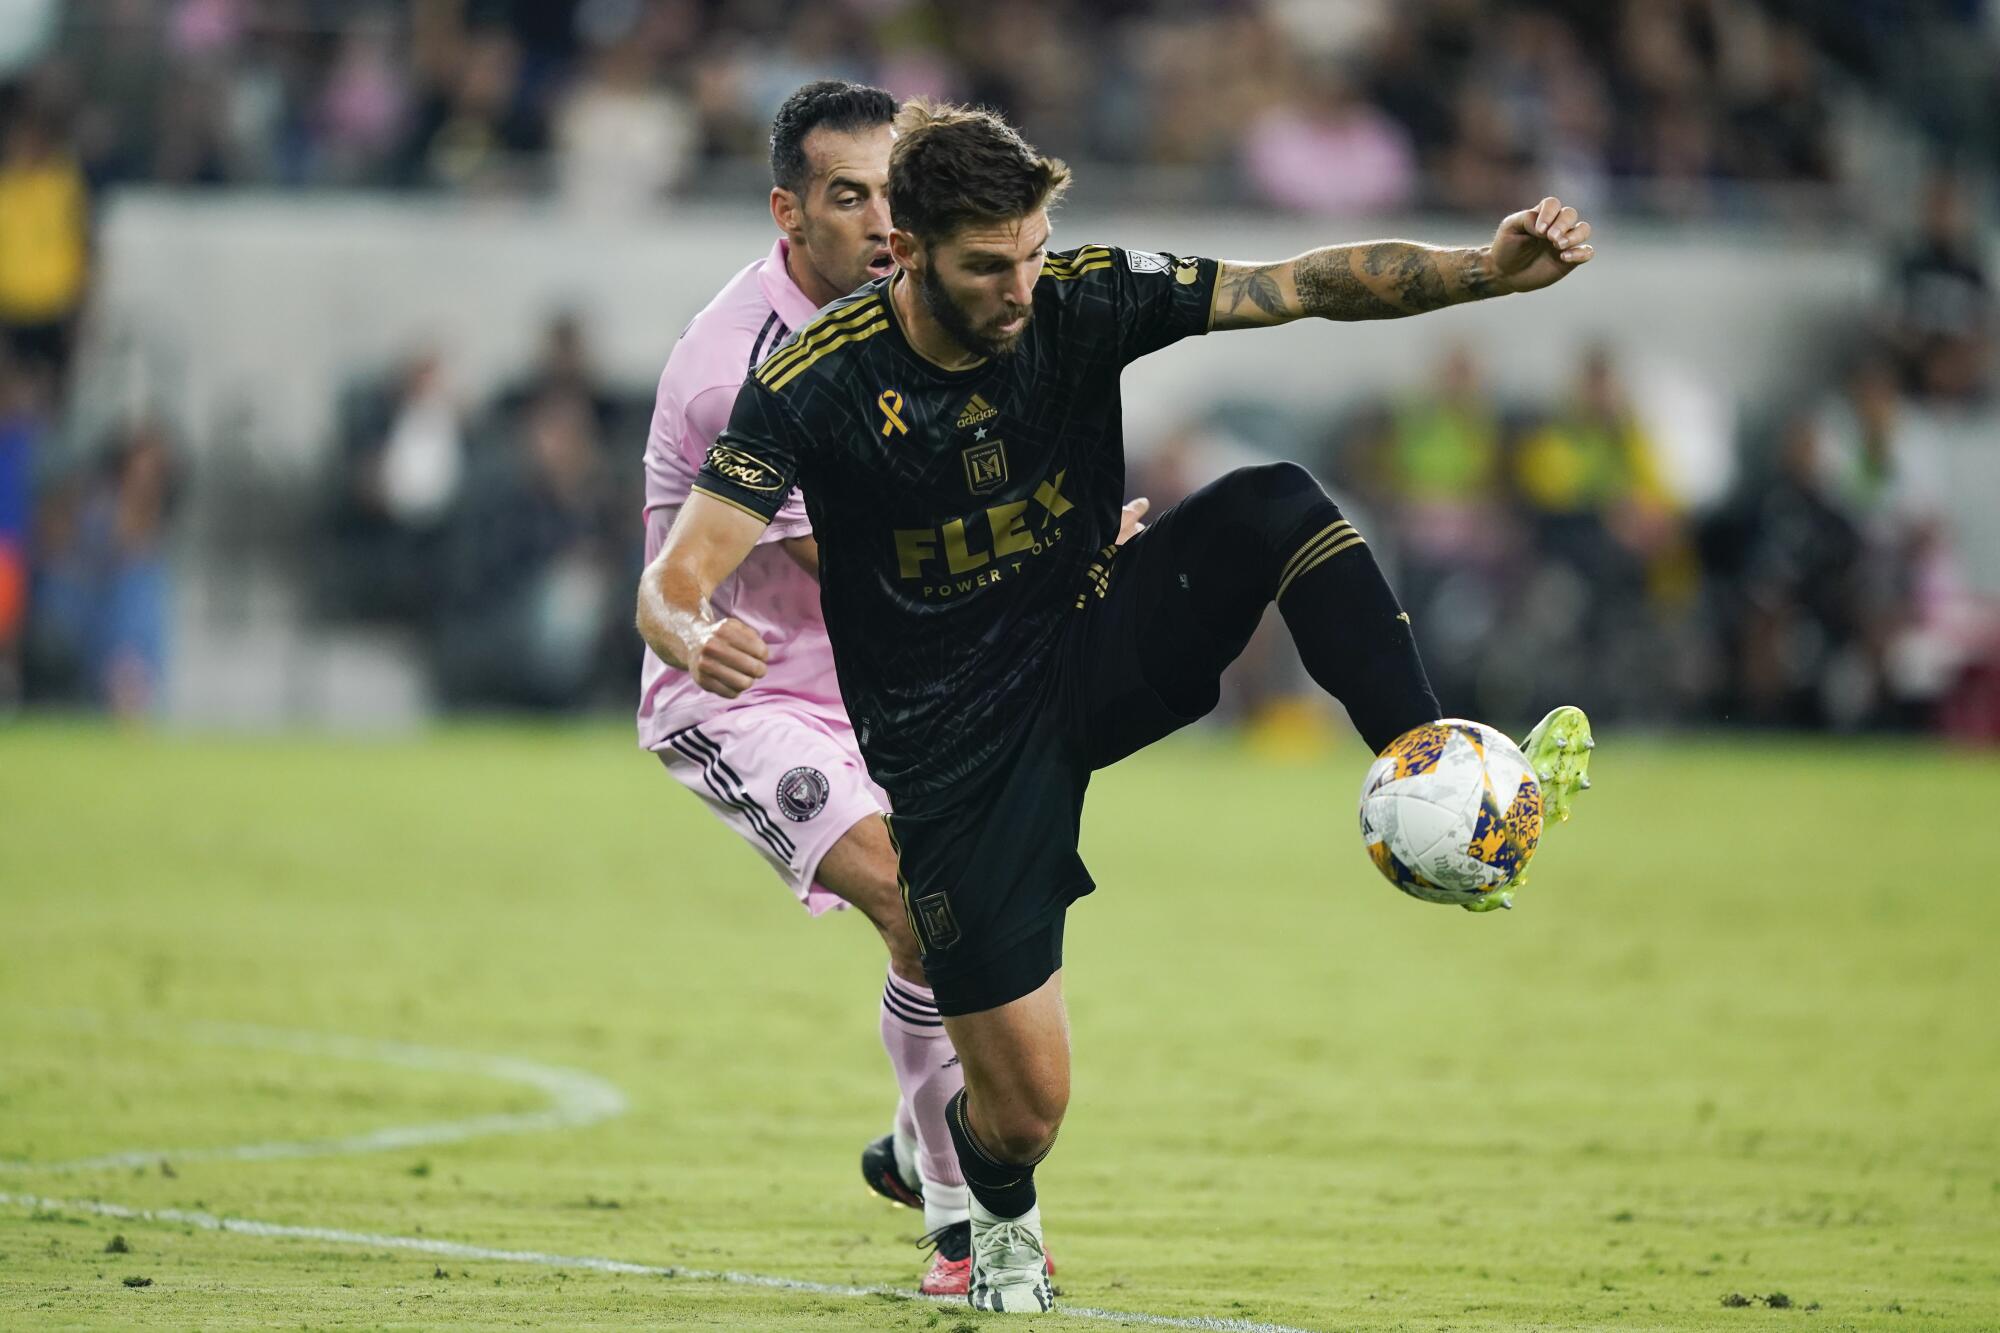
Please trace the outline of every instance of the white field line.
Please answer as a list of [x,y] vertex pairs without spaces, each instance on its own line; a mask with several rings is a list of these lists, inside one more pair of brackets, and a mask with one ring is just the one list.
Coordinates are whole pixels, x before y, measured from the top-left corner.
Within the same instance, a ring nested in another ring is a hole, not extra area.
[[[201,1024],[183,1030],[190,1039],[206,1044],[276,1050],[302,1055],[389,1064],[431,1072],[460,1073],[531,1086],[547,1094],[552,1105],[539,1112],[490,1115],[434,1124],[389,1128],[347,1138],[266,1142],[222,1147],[138,1150],[52,1163],[0,1162],[0,1172],[71,1173],[99,1169],[150,1165],[158,1161],[267,1160],[367,1153],[460,1141],[488,1135],[583,1127],[619,1115],[628,1108],[623,1092],[607,1081],[579,1071],[518,1059],[430,1048],[411,1044],[241,1025]],[[958,1302],[956,1298],[926,1298],[906,1289],[832,1284],[779,1276],[642,1264],[608,1258],[496,1249],[439,1240],[280,1224],[177,1209],[146,1210],[102,1201],[64,1200],[0,1192],[0,1205],[190,1226],[205,1230],[262,1237],[302,1239],[463,1259],[709,1282],[822,1295]],[[1064,1317],[1162,1328],[1214,1330],[1218,1333],[1310,1333],[1287,1326],[1233,1318],[1177,1317],[1114,1311],[1063,1304],[1055,1312]]]
[[244,1025],[198,1024],[183,1030],[190,1039],[203,1044],[276,1050],[306,1056],[395,1065],[427,1072],[471,1075],[535,1088],[547,1096],[551,1105],[534,1112],[498,1113],[438,1123],[389,1127],[358,1135],[315,1140],[273,1141],[218,1147],[149,1148],[48,1163],[0,1162],[0,1173],[67,1173],[151,1165],[159,1161],[184,1162],[209,1160],[256,1161],[362,1154],[454,1143],[488,1136],[584,1127],[622,1114],[628,1105],[623,1093],[611,1083],[584,1072],[515,1058],[451,1051],[405,1043],[281,1030]]
[[[177,1209],[141,1209],[105,1202],[54,1199],[0,1192],[0,1204],[43,1211],[79,1213],[134,1222],[155,1222],[258,1237],[294,1239],[395,1250],[470,1261],[496,1262],[726,1284],[841,1297],[891,1297],[963,1304],[962,1298],[925,1298],[905,1289],[832,1284],[778,1276],[644,1264],[607,1258],[497,1249],[428,1238],[376,1234],[326,1228],[285,1225]],[[1162,1316],[1059,1304],[1054,1313],[1065,1318],[1116,1322],[1150,1327],[1217,1331],[1221,1333],[1311,1333],[1289,1326],[1232,1318]]]

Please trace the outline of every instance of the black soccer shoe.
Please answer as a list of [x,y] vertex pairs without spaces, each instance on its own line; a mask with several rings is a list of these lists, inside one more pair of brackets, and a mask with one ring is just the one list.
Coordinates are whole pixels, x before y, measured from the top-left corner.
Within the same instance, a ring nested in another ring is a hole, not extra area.
[[902,1178],[896,1162],[893,1135],[886,1134],[864,1146],[861,1156],[862,1177],[873,1193],[897,1205],[918,1209],[923,1207],[923,1197],[920,1182],[913,1186]]

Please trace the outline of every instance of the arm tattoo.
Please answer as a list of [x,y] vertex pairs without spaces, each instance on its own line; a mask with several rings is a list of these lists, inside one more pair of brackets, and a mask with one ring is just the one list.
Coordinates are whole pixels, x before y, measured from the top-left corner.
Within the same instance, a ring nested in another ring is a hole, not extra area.
[[1274,264],[1250,267],[1225,267],[1217,309],[1233,316],[1242,316],[1246,302],[1279,322],[1289,317],[1279,283],[1272,271]]
[[1496,294],[1479,250],[1447,251],[1400,241],[1378,241],[1356,246],[1327,248],[1309,253],[1294,262],[1294,276],[1303,313],[1338,320],[1394,319]]
[[1398,317],[1405,312],[1380,297],[1354,274],[1347,249],[1323,249],[1301,256],[1294,264],[1294,277],[1303,313],[1338,320],[1362,320]]

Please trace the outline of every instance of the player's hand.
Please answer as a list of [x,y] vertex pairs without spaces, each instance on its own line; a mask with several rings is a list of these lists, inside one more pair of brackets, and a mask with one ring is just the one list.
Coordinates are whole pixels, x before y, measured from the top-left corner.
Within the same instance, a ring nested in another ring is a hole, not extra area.
[[1139,532],[1144,530],[1145,525],[1140,521],[1150,508],[1150,502],[1146,497],[1140,497],[1124,505],[1121,510],[1119,531],[1115,540],[1116,545],[1122,546]]
[[1536,207],[1509,215],[1500,225],[1491,247],[1495,276],[1502,290],[1515,293],[1533,291],[1552,285],[1591,259],[1595,248],[1588,243],[1592,225],[1579,217],[1577,210],[1554,197],[1546,197]]
[[766,673],[769,650],[759,635],[740,620],[727,618],[706,627],[689,661],[689,673],[700,688],[727,698],[736,698]]

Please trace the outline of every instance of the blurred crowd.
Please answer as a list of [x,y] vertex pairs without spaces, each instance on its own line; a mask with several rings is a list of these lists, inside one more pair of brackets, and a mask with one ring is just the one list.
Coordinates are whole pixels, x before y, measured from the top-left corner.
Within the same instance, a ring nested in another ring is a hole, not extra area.
[[1488,212],[1516,203],[1529,176],[1583,206],[1699,213],[1768,207],[1771,197],[1737,186],[1852,185],[1841,92],[1900,108],[1942,150],[1989,161],[1997,145],[1995,35],[1983,0],[1031,0],[995,6],[936,0],[404,0],[16,0],[0,9],[0,82],[14,82],[50,121],[93,184],[380,186],[505,193],[549,191],[596,208],[635,206],[731,179],[716,168],[761,162],[772,112],[791,89],[810,77],[843,76],[914,94],[976,100],[1005,110],[1042,148],[1077,160],[1151,168],[1147,181],[1179,180],[1185,196],[1353,215],[1415,206]]
[[[1742,464],[1734,489],[1711,503],[1691,505],[1670,478],[1656,420],[1640,409],[1623,369],[1604,346],[1582,358],[1571,387],[1556,401],[1522,401],[1490,382],[1472,348],[1449,346],[1421,391],[1364,404],[1332,421],[1242,430],[1243,404],[1187,425],[1138,466],[1132,489],[1164,505],[1261,450],[1281,449],[1310,461],[1359,515],[1415,624],[1440,700],[1452,715],[1526,720],[1566,700],[1608,720],[1862,730],[1937,729],[2000,740],[2000,601],[1975,593],[1955,529],[1948,439],[1952,422],[1992,420],[1996,300],[1961,186],[1942,174],[1929,185],[1920,237],[1891,260],[1885,298],[1873,321],[1834,347],[1828,375],[1768,422],[1749,421],[1729,444]],[[1230,707],[1246,721],[1306,683],[1273,616],[1230,682]]]
[[[641,208],[703,189],[758,194],[771,111],[798,82],[830,74],[1002,107],[1043,147],[1186,198],[1351,216],[1417,207],[1490,216],[1546,189],[1589,208],[1717,217],[1836,212],[1856,195],[1853,104],[1889,108],[1951,166],[1901,209],[1922,219],[1907,247],[1885,256],[1885,300],[1815,390],[1731,443],[1744,462],[1735,492],[1696,507],[1677,491],[1624,368],[1604,349],[1584,360],[1560,401],[1518,401],[1489,381],[1473,348],[1450,350],[1423,391],[1348,407],[1334,421],[1284,421],[1251,440],[1200,419],[1139,447],[1132,488],[1162,507],[1228,464],[1280,453],[1312,463],[1357,511],[1416,617],[1441,697],[1453,712],[1514,719],[1561,698],[1629,719],[1715,718],[1786,726],[2000,728],[2000,659],[1992,608],[1968,591],[1927,422],[1993,401],[1995,299],[1968,182],[1990,180],[2000,128],[1996,17],[1981,0],[1520,0],[1031,0],[995,7],[922,0],[410,0],[18,0],[0,4],[0,712],[22,698],[142,714],[158,708],[171,651],[172,534],[187,473],[169,425],[141,414],[80,438],[69,365],[91,302],[93,200],[122,185],[389,188],[558,198],[599,212]],[[417,645],[447,705],[552,708],[628,704],[637,652],[628,617],[639,552],[639,467],[652,386],[608,383],[576,318],[553,318],[537,360],[503,391],[471,401],[453,380],[450,346],[422,348],[363,374],[343,397],[309,529],[310,610],[326,624],[393,625]],[[1231,679],[1231,711],[1252,718],[1299,685],[1281,634],[1260,639]]]
[[466,403],[454,387],[442,349],[420,349],[384,374],[355,384],[344,400],[314,547],[318,610],[333,619],[397,625],[414,632],[428,660],[439,700],[450,706],[556,709],[625,701],[637,678],[639,647],[629,621],[641,558],[643,486],[637,462],[652,410],[650,392],[619,393],[596,372],[581,324],[567,313],[550,321],[539,359],[521,378],[484,403]]

